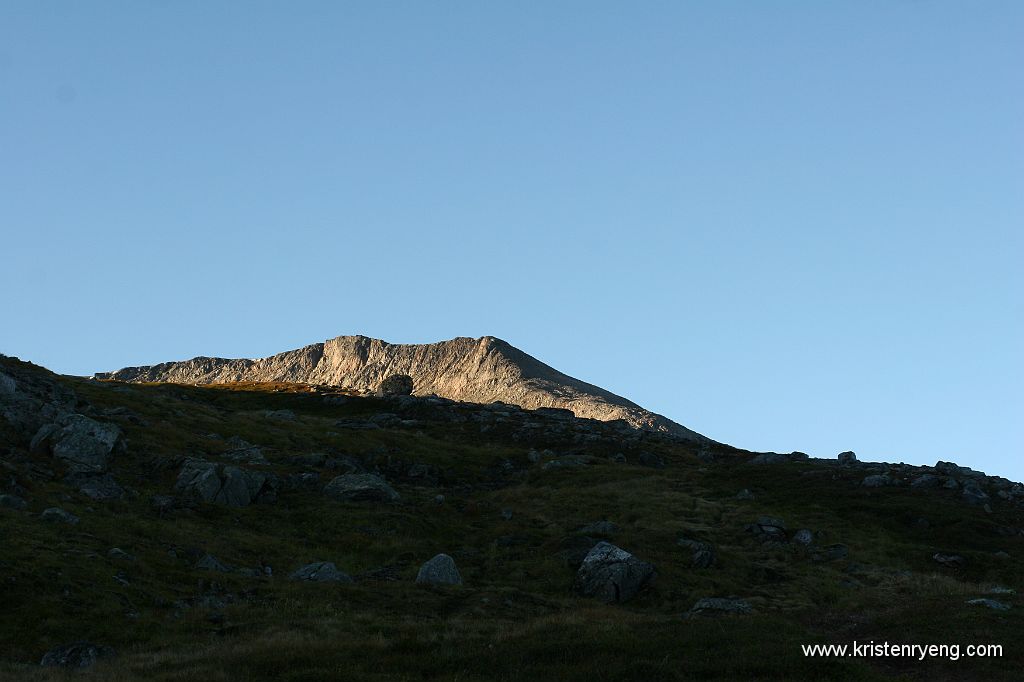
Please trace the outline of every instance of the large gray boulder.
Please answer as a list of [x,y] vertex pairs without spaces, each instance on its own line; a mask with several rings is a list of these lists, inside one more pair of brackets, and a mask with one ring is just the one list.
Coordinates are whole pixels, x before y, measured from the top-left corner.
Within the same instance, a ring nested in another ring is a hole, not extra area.
[[106,470],[110,454],[121,435],[120,429],[115,425],[98,422],[81,414],[70,414],[62,417],[59,421],[44,425],[38,430],[31,443],[31,449],[36,452],[48,452],[67,465],[72,472],[102,472]]
[[46,653],[41,660],[41,666],[48,667],[61,667],[75,669],[88,668],[101,659],[112,657],[116,651],[110,647],[86,642],[76,642],[54,648]]
[[392,502],[400,499],[399,494],[381,478],[372,474],[347,474],[332,479],[324,488],[324,494],[333,499],[344,501],[359,501]]
[[584,596],[595,598],[606,603],[623,602],[633,598],[639,591],[654,575],[654,565],[638,559],[628,552],[607,542],[598,542],[585,557],[577,572],[574,583],[575,591]]
[[415,580],[416,584],[435,585],[460,585],[463,581],[454,561],[449,555],[441,553],[435,556],[421,566]]
[[320,582],[333,582],[352,583],[353,581],[351,577],[338,569],[334,563],[330,562],[317,561],[303,566],[290,574],[289,579],[295,581]]
[[175,488],[179,492],[198,501],[237,507],[247,506],[257,501],[261,494],[271,492],[266,488],[269,478],[266,474],[228,465],[224,465],[195,458],[188,458],[184,463],[178,477]]

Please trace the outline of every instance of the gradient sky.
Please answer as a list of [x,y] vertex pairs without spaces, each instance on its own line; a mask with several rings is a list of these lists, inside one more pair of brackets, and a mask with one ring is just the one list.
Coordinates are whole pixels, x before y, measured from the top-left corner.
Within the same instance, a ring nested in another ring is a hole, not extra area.
[[359,333],[396,342],[428,342],[459,336],[497,335],[573,376],[604,386],[716,439],[747,448],[830,456],[851,448],[863,459],[927,463],[948,460],[1024,480],[1024,3],[857,0],[846,2],[61,2],[5,0],[0,6],[0,351],[73,375],[203,355],[259,357],[343,334]]

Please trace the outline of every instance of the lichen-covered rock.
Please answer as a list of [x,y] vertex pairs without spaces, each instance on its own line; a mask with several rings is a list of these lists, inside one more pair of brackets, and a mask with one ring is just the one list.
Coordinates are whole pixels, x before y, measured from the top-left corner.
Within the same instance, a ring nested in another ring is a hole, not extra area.
[[333,499],[344,501],[394,502],[400,499],[399,494],[381,478],[372,474],[346,474],[335,478],[324,487],[324,494]]
[[52,649],[45,654],[41,661],[41,666],[48,667],[59,667],[75,669],[81,669],[90,667],[95,664],[98,660],[115,656],[115,650],[109,646],[98,645],[88,642],[76,642]]
[[334,563],[330,562],[317,561],[303,566],[290,574],[289,579],[295,581],[320,582],[331,582],[352,583],[353,581],[351,577],[338,569]]
[[749,603],[743,599],[731,598],[722,598],[711,597],[698,600],[687,614],[688,617],[699,616],[738,615],[747,615],[753,613],[753,609]]
[[437,585],[462,585],[462,578],[453,559],[449,555],[441,553],[424,563],[419,570],[415,580],[416,584]]
[[633,598],[639,591],[654,575],[654,566],[637,558],[628,552],[607,542],[599,542],[587,554],[577,572],[574,583],[575,591],[584,596],[595,598],[606,603],[623,602]]

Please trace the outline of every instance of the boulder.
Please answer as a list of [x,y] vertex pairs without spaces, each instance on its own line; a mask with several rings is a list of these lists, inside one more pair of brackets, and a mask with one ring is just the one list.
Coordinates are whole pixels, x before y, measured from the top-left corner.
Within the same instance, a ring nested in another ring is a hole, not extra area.
[[378,394],[382,396],[396,396],[411,395],[414,388],[414,382],[411,376],[403,374],[388,375],[378,386]]
[[435,556],[423,564],[419,570],[415,580],[416,584],[431,585],[462,585],[462,578],[454,561],[449,555],[441,553]]
[[564,455],[547,462],[542,465],[542,470],[574,469],[588,466],[592,459],[589,455]]
[[847,451],[837,454],[837,460],[840,466],[849,466],[857,463],[857,457],[853,451]]
[[205,554],[195,565],[196,570],[201,570],[217,572],[228,573],[232,571],[231,567],[223,563],[211,554]]
[[717,557],[712,546],[708,543],[688,538],[682,538],[677,541],[678,545],[686,548],[692,550],[691,559],[691,567],[700,569],[713,567],[717,561]]
[[257,501],[261,496],[270,497],[273,492],[269,475],[229,465],[224,465],[195,458],[187,458],[184,463],[177,479],[175,489],[186,496],[198,501],[237,507],[243,507]]
[[934,561],[946,567],[958,569],[964,567],[966,564],[966,559],[959,555],[943,553],[937,553],[932,556]]
[[942,477],[932,474],[925,473],[915,478],[911,481],[910,486],[914,488],[930,488],[939,487],[943,482]]
[[333,499],[344,501],[393,502],[400,499],[399,494],[381,478],[372,474],[346,474],[337,477],[330,481],[323,489],[324,494]]
[[990,498],[988,494],[981,489],[975,481],[968,481],[964,486],[962,492],[962,500],[968,504],[979,506],[986,504]]
[[607,542],[599,542],[587,554],[577,572],[574,583],[574,590],[583,596],[592,597],[606,603],[623,602],[633,598],[639,591],[654,575],[654,565],[638,559],[628,552]]
[[870,475],[864,478],[861,483],[862,486],[870,488],[883,487],[894,485],[894,480],[887,474],[878,474],[874,475]]
[[807,546],[813,543],[814,537],[813,532],[808,529],[800,529],[793,534],[792,539],[794,543]]
[[775,517],[761,516],[754,523],[747,526],[746,530],[767,541],[784,542],[788,540],[788,533],[785,524],[783,520]]
[[89,668],[99,660],[115,656],[115,650],[110,647],[82,641],[57,647],[47,652],[41,660],[41,665],[45,667],[59,667],[75,669]]
[[1010,610],[1011,606],[1003,602],[997,600],[986,598],[970,599],[966,602],[968,605],[979,606],[983,606],[995,610],[1002,611],[1006,611]]
[[39,517],[45,521],[52,522],[65,523],[71,525],[75,525],[79,523],[80,519],[75,515],[60,508],[54,507],[45,509]]
[[7,394],[13,394],[16,390],[16,383],[13,378],[2,372],[0,372],[0,395]]
[[116,425],[101,423],[80,414],[68,414],[56,422],[42,426],[32,439],[31,448],[34,452],[48,451],[57,459],[65,463],[72,472],[102,472],[106,470],[109,456],[121,434],[120,430]]
[[787,455],[776,453],[761,453],[750,459],[748,463],[753,465],[776,464],[786,463],[790,461],[790,457]]
[[686,615],[687,617],[704,616],[735,615],[748,615],[754,612],[752,607],[746,600],[735,598],[724,598],[710,597],[699,599]]
[[353,583],[352,577],[337,569],[336,565],[331,562],[318,561],[303,566],[298,569],[289,575],[289,580],[297,581],[316,582],[330,582]]

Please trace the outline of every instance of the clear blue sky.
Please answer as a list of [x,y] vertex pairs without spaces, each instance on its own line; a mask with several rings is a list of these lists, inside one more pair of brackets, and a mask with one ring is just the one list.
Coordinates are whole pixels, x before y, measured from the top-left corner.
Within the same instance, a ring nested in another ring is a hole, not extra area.
[[932,463],[942,458],[1024,480],[1024,2],[857,0],[846,2],[59,2],[6,0],[0,9],[0,351],[74,375],[200,355],[258,357],[342,334],[360,333],[402,343],[495,334],[571,375],[608,387],[711,437],[746,448],[830,455],[852,448],[864,459]]

